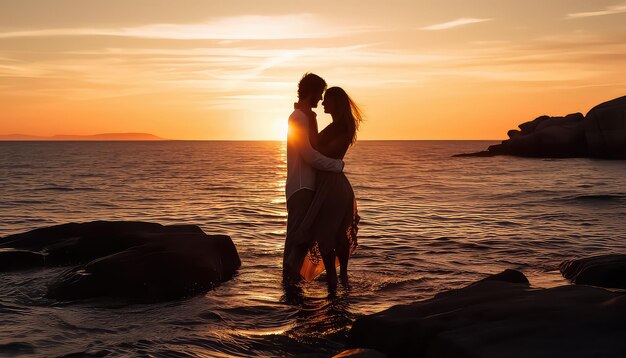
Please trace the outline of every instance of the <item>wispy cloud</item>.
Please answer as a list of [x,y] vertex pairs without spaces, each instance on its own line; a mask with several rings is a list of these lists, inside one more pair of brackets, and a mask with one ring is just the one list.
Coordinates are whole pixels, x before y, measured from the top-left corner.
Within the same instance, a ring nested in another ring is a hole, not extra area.
[[263,102],[263,108],[282,108],[294,95],[296,82],[304,70],[311,70],[322,74],[334,84],[340,84],[363,93],[379,88],[388,88],[394,91],[404,88],[439,87],[457,82],[461,78],[467,79],[466,83],[510,84],[511,88],[520,85],[543,90],[557,86],[570,86],[608,83],[605,73],[621,74],[626,51],[624,37],[572,33],[567,36],[563,34],[520,41],[474,41],[469,47],[450,49],[390,48],[378,42],[345,43],[343,39],[335,44],[325,40],[323,46],[315,45],[316,41],[297,41],[296,47],[289,41],[246,42],[238,41],[213,47],[212,42],[200,47],[196,41],[180,43],[150,41],[138,47],[135,41],[105,41],[103,45],[117,47],[85,48],[78,42],[77,47],[49,54],[45,52],[34,58],[30,52],[14,51],[0,51],[0,82],[4,77],[3,90],[4,96],[43,97],[59,100],[87,101],[126,96],[172,102],[178,107],[237,112]]
[[0,38],[41,37],[62,36],[114,36],[157,39],[192,40],[212,39],[221,40],[263,40],[321,38],[336,37],[353,33],[368,31],[373,29],[364,27],[349,27],[333,26],[322,21],[317,17],[311,14],[292,14],[277,16],[241,16],[217,18],[203,23],[185,24],[150,24],[141,26],[125,28],[61,28],[15,31],[0,33]]
[[583,18],[610,15],[624,13],[626,13],[626,4],[621,5],[609,6],[602,10],[596,11],[587,12],[571,13],[566,16],[566,18],[571,19]]
[[432,25],[421,28],[421,30],[433,31],[440,30],[444,30],[453,28],[466,25],[484,22],[493,20],[488,18],[480,19],[482,18],[462,18],[443,23],[437,24]]
[[[303,69],[314,69],[327,73],[338,82],[350,80],[351,87],[375,87],[385,83],[404,84],[405,69],[421,64],[439,63],[449,59],[446,55],[425,54],[378,48],[373,44],[364,44],[341,46],[288,48],[278,47],[273,43],[261,44],[247,47],[236,41],[235,46],[198,48],[106,48],[98,50],[74,50],[57,53],[49,58],[31,58],[19,53],[12,53],[15,58],[2,58],[0,52],[0,78],[11,78],[11,93],[28,93],[43,96],[53,96],[74,100],[94,100],[114,96],[132,96],[155,93],[183,93],[185,102],[200,102],[212,108],[233,109],[245,107],[241,102],[248,102],[262,95],[264,100],[275,101],[293,95],[294,83],[301,75]],[[384,76],[371,76],[372,70],[389,65],[398,65],[399,73],[386,72]],[[58,56],[64,57],[64,61],[59,61]]]

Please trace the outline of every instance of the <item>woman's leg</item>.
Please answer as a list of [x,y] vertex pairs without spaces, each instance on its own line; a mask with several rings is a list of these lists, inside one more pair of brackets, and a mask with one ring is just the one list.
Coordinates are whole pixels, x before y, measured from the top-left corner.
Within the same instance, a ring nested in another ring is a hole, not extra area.
[[347,284],[348,282],[348,271],[347,273],[348,268],[349,254],[349,250],[339,250],[338,255],[339,260],[340,264],[340,279],[343,284]]
[[336,256],[334,252],[335,251],[331,251],[327,253],[322,253],[322,257],[324,264],[326,272],[326,277],[329,291],[335,291],[337,284],[337,276],[335,264],[335,260]]

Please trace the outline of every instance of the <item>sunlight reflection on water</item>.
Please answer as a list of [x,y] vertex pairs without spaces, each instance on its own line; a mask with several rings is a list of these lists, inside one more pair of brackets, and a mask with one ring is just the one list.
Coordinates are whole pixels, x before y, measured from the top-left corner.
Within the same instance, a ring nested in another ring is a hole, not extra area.
[[282,142],[36,143],[0,143],[0,236],[49,225],[73,221],[108,220],[134,220],[197,224],[210,234],[228,234],[234,239],[243,263],[236,277],[204,295],[157,305],[132,305],[104,300],[59,304],[42,298],[47,282],[62,269],[6,273],[0,282],[1,323],[11,322],[15,332],[0,332],[0,341],[14,342],[17,336],[41,356],[105,350],[114,354],[141,354],[164,355],[174,352],[208,356],[257,354],[268,356],[311,353],[330,354],[342,349],[351,322],[359,315],[379,311],[390,306],[432,296],[441,290],[462,286],[478,278],[508,268],[521,269],[536,286],[553,286],[564,282],[556,270],[559,261],[573,257],[623,251],[626,247],[626,189],[623,185],[626,168],[621,162],[580,159],[547,161],[504,157],[488,158],[450,158],[452,154],[483,149],[489,142],[359,142],[346,157],[346,172],[355,189],[362,219],[357,252],[350,262],[350,285],[329,298],[323,281],[313,281],[287,300],[280,278],[286,216],[284,188],[286,149]]

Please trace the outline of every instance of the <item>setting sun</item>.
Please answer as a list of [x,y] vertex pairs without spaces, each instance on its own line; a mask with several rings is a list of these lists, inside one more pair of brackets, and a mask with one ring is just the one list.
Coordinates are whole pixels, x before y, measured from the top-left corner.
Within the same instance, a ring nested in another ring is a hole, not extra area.
[[[173,5],[150,5],[147,12],[142,4],[116,1],[82,3],[71,0],[48,2],[1,2],[0,7],[0,77],[4,78],[0,100],[0,135],[17,133],[37,135],[143,132],[171,139],[209,139],[284,140],[285,127],[277,121],[286,119],[296,98],[296,83],[304,72],[316,72],[332,86],[342,86],[363,107],[368,123],[361,132],[360,139],[498,139],[522,119],[531,119],[543,114],[558,115],[589,110],[592,105],[623,94],[626,66],[619,60],[625,53],[622,6],[563,0],[541,3],[541,10],[522,2],[493,6],[493,1],[395,2],[393,6],[375,1],[362,4],[323,2],[302,9],[297,3],[259,3],[238,0],[228,4],[193,1]],[[252,124],[252,118],[273,118],[269,127]]]
[[282,118],[274,121],[274,124],[273,129],[274,129],[272,137],[273,140],[278,140],[283,141],[287,139],[288,131],[288,123],[287,118]]

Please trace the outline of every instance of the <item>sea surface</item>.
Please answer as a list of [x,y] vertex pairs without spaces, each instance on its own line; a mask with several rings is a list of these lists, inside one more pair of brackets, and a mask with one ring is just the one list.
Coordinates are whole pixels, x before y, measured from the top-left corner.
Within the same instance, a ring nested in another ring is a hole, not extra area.
[[486,275],[510,268],[523,271],[535,287],[549,287],[565,283],[556,267],[565,259],[626,251],[626,162],[584,159],[543,160],[506,157],[480,158],[453,158],[452,154],[482,150],[494,142],[478,141],[361,141],[349,151],[345,169],[356,193],[360,214],[359,247],[350,262],[350,286],[340,286],[336,296],[329,296],[323,278],[304,285],[301,300],[287,299],[281,285],[281,264],[286,221],[284,182],[286,174],[286,144],[279,142],[198,142],[176,141],[168,142],[0,142],[0,237],[44,226],[95,220],[137,220],[171,224],[197,224],[208,234],[230,234],[241,256],[242,266],[234,278],[205,294],[159,304],[135,304],[107,298],[62,303],[44,298],[47,284],[65,268],[0,273],[0,356],[128,356],[175,357],[331,355],[344,349],[347,334],[354,319],[395,305],[428,298],[443,290],[460,287]]

